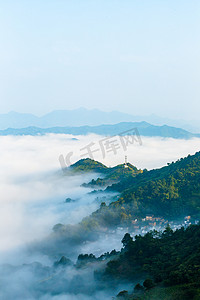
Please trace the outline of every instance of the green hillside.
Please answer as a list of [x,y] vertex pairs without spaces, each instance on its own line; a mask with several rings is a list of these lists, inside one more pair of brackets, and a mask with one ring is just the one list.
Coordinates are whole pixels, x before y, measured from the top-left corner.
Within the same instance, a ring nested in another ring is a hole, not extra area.
[[[179,218],[190,215],[194,218],[199,219],[200,213],[200,152],[198,152],[194,155],[190,155],[185,158],[172,163],[165,167],[150,171],[144,170],[138,174],[131,172],[125,175],[124,170],[119,168],[120,178],[116,183],[108,187],[105,192],[114,191],[121,193],[109,206],[103,205],[95,212],[91,216],[84,218],[82,224],[86,225],[92,222],[98,227],[111,227],[119,225],[129,225],[134,218],[142,218],[149,214],[156,216],[164,217],[169,220],[173,220]],[[100,187],[104,181],[100,181],[99,183]],[[106,170],[106,176],[110,177]],[[99,182],[94,181],[94,185]]]
[[200,152],[198,152],[194,155],[190,155],[187,157],[160,169],[144,172],[138,175],[134,179],[130,177],[123,180],[119,183],[109,188],[120,192],[121,196],[119,200],[110,206],[116,208],[120,205],[124,206],[128,214],[137,214],[142,215],[147,213],[156,214],[172,218],[179,216],[190,215],[199,216],[200,212]]
[[[135,282],[139,281],[134,290],[134,294],[129,296],[124,293],[124,298],[118,297],[121,299],[159,299],[158,294],[165,296],[165,299],[199,299],[200,295],[200,225],[192,225],[185,229],[182,228],[173,232],[168,226],[162,234],[155,231],[149,232],[144,236],[136,236],[134,242],[130,235],[126,234],[122,240],[123,248],[120,255],[118,254],[115,259],[108,262],[106,269],[102,276],[103,280],[121,281],[125,280]],[[142,287],[141,282],[144,282]]]
[[129,163],[127,163],[125,168],[125,164],[121,164],[111,168],[104,169],[105,173],[104,171],[105,176],[101,178],[97,178],[96,180],[92,179],[88,184],[84,184],[85,187],[89,187],[98,188],[104,187],[117,183],[121,182],[122,180],[134,177],[138,174],[142,173],[143,172],[142,170],[138,170],[136,167]]
[[69,167],[68,170],[73,172],[74,173],[80,173],[85,172],[83,173],[91,172],[104,173],[102,174],[109,172],[109,168],[104,165],[101,163],[96,161],[89,158],[85,158],[87,159],[82,159],[78,161],[74,164]]

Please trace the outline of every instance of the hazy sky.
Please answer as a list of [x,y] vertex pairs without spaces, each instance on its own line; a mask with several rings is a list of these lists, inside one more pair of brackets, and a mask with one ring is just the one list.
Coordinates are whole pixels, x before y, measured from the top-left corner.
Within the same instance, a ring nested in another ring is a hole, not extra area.
[[116,110],[143,115],[153,113],[174,118],[199,119],[200,103],[199,99],[200,91],[200,0],[194,0],[91,0],[17,0],[0,1],[0,113],[5,113],[11,110],[41,114],[57,109],[73,109],[82,106],[89,108],[97,108],[107,111]]

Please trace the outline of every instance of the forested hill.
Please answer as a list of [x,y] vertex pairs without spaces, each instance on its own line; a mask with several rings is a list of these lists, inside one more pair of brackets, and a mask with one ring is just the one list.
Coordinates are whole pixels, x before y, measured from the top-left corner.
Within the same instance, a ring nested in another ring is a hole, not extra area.
[[182,228],[173,232],[168,225],[164,232],[151,231],[144,236],[135,236],[135,242],[127,232],[122,241],[124,247],[121,251],[120,255],[118,254],[115,259],[108,262],[107,267],[103,275],[104,280],[126,280],[134,282],[142,282],[141,278],[145,279],[143,286],[139,283],[135,286],[134,293],[131,295],[124,291],[120,293],[117,299],[137,300],[148,299],[157,299],[184,300],[200,299],[200,225],[192,225],[185,229]]
[[[198,219],[200,215],[200,152],[198,152],[194,155],[188,155],[188,157],[179,159],[179,160],[159,169],[149,171],[145,170],[139,172],[139,174],[135,174],[131,173],[124,175],[123,167],[121,170],[122,174],[120,179],[118,182],[107,187],[104,193],[111,191],[116,191],[120,193],[120,197],[108,205],[104,205],[90,216],[84,219],[84,223],[92,222],[98,226],[102,226],[106,227],[128,224],[135,218],[142,218],[149,214],[166,218],[172,220],[189,215]],[[103,182],[98,180],[93,183],[101,188]],[[109,174],[105,175],[109,177]]]
[[163,216],[172,217],[189,214],[198,216],[200,213],[200,152],[198,152],[194,155],[190,155],[184,159],[182,158],[174,163],[174,162],[163,168],[144,172],[136,176],[136,178],[128,178],[123,180],[119,183],[111,186],[110,189],[121,192],[121,196],[119,200],[111,205],[115,207],[122,205],[132,214],[136,212],[141,214],[148,213],[158,214]]
[[82,159],[71,165],[68,169],[70,171],[74,173],[79,173],[94,172],[101,173],[103,174],[109,172],[109,168],[103,164],[97,161],[93,160],[89,158],[85,158],[87,159]]
[[85,186],[95,187],[105,187],[114,183],[118,183],[122,180],[126,178],[126,179],[134,177],[138,174],[142,173],[144,171],[136,168],[136,167],[129,163],[125,166],[126,165],[122,164],[112,167],[108,167],[101,163],[93,160],[89,158],[85,158],[87,159],[82,159],[77,162],[69,167],[67,170],[74,174],[81,173],[87,173],[92,172],[99,173],[101,177],[100,177],[96,180],[93,179],[92,181],[86,184],[86,183],[82,184]]

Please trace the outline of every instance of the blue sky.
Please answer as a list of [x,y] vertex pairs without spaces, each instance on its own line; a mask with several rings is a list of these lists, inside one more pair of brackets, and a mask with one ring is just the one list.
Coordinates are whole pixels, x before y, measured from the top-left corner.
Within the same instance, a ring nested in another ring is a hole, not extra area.
[[100,0],[62,0],[6,1],[0,0],[0,114],[13,110],[21,112],[30,112],[40,115],[55,109],[73,109],[82,106],[92,109],[97,108],[107,111],[118,110],[138,115],[142,115],[154,113],[163,116],[169,116],[174,118],[199,119],[200,103],[199,99],[200,93],[200,1],[172,0]]

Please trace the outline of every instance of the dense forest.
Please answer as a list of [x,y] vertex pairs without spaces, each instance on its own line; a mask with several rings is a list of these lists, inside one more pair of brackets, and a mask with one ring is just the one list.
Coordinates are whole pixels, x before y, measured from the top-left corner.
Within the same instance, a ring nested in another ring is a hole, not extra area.
[[184,159],[182,158],[176,162],[172,162],[163,168],[149,171],[145,171],[134,179],[130,177],[121,181],[121,182],[108,188],[114,190],[121,192],[121,197],[113,206],[117,207],[118,204],[125,205],[129,213],[134,210],[143,215],[146,212],[157,214],[171,218],[182,215],[186,215],[186,214],[199,216],[200,210],[200,152],[198,152],[194,155],[190,155]]
[[[125,168],[123,164],[113,168],[103,168],[101,163],[101,172],[103,176],[84,185],[87,186],[92,186],[98,190],[104,188],[104,193],[114,192],[118,192],[119,196],[114,199],[108,206],[104,202],[99,209],[90,216],[83,220],[83,224],[91,223],[97,227],[110,227],[118,225],[129,225],[134,218],[142,218],[149,214],[166,218],[171,220],[183,217],[189,215],[199,220],[200,210],[200,151],[193,155],[188,155],[188,157],[179,159],[178,161],[170,163],[166,166],[159,169],[151,170],[139,170],[130,164]],[[94,167],[91,166],[97,163],[90,160],[90,168],[93,172]],[[83,160],[78,163],[83,167]],[[76,164],[74,169],[77,170]]]
[[120,292],[117,297],[120,299],[161,299],[163,295],[169,300],[199,299],[200,295],[200,225],[193,225],[173,231],[168,225],[163,232],[151,231],[143,236],[137,234],[134,239],[127,232],[122,240],[123,247],[120,252],[113,251],[97,258],[92,254],[79,255],[77,262],[76,267],[81,268],[106,260],[107,263],[104,269],[96,270],[94,274],[97,280],[105,287],[108,282],[112,282],[112,285],[116,285],[120,282],[133,282],[132,289],[129,293],[125,290]]
[[[173,232],[169,226],[162,233],[155,231],[149,232],[144,236],[135,236],[134,242],[130,235],[126,234],[122,240],[123,248],[119,256],[114,260],[109,261],[104,274],[103,275],[105,281],[107,277],[116,280],[132,280],[134,283],[140,276],[144,279],[143,284],[141,284],[141,280],[136,284],[133,295],[126,299],[147,299],[145,298],[148,294],[159,293],[159,289],[163,290],[168,288],[168,292],[171,292],[169,287],[173,287],[171,290],[174,294],[170,295],[169,299],[200,299],[200,225],[192,225],[185,229],[182,228]],[[138,298],[138,292],[142,294]],[[150,289],[154,289],[154,291],[149,292]],[[153,296],[149,299],[154,299]]]

